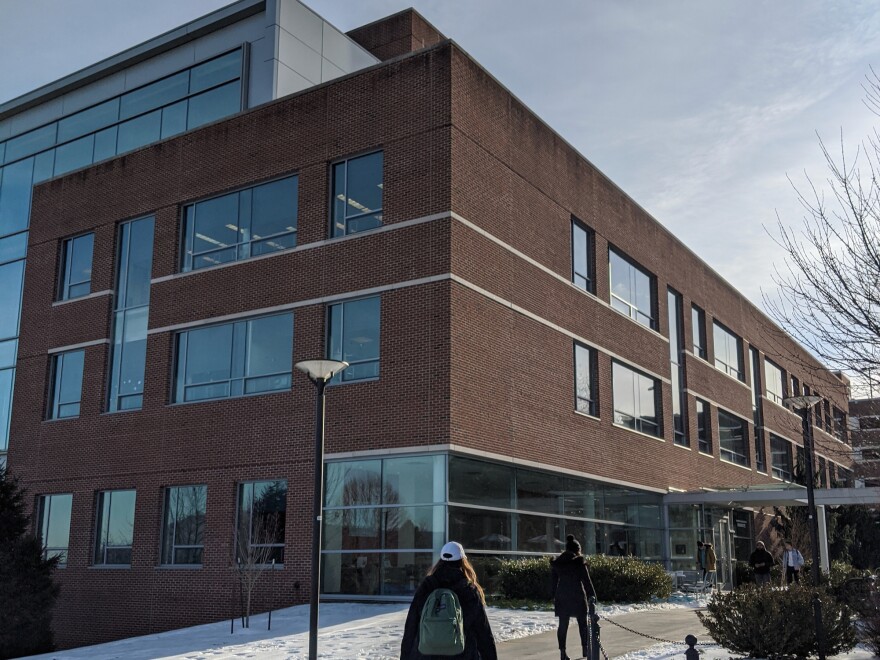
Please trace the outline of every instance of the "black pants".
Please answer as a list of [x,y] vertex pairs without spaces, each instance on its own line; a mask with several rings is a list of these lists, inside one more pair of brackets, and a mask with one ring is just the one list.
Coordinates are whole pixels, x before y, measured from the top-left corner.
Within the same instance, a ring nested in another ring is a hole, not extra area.
[[795,570],[793,566],[786,566],[786,578],[787,584],[791,584],[793,580],[799,584],[799,571]]
[[[557,631],[558,642],[560,650],[565,650],[570,617],[559,616],[559,627]],[[578,624],[581,642],[582,647],[587,647],[589,639],[586,614],[575,617]]]

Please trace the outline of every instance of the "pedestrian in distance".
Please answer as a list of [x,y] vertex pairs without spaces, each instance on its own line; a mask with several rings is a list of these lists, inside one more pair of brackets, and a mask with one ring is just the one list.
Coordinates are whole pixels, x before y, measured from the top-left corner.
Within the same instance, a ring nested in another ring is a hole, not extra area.
[[717,558],[712,543],[704,543],[705,558],[703,566],[704,570],[704,586],[705,590],[709,590],[715,587],[717,572]]
[[474,570],[461,545],[455,541],[444,544],[439,557],[417,589],[408,612],[401,647],[400,660],[497,660],[497,653],[485,606],[485,597]]
[[757,586],[766,586],[770,585],[771,577],[771,570],[774,563],[773,556],[767,551],[763,542],[759,541],[756,544],[756,548],[751,554],[749,560],[749,565],[754,569],[754,579]]
[[581,546],[572,534],[566,537],[565,551],[551,561],[552,589],[555,615],[560,619],[557,634],[561,660],[570,660],[566,652],[567,635],[570,618],[574,617],[577,621],[584,658],[589,655],[590,640],[587,624],[588,608],[588,599],[595,599],[595,591],[592,584],[585,558],[581,553]]
[[698,568],[701,573],[701,580],[705,582],[707,570],[706,567],[706,547],[702,540],[698,540],[697,545],[697,550],[696,563]]
[[795,548],[790,540],[785,540],[785,549],[782,556],[782,563],[786,584],[791,584],[793,581],[799,584],[800,571],[804,564],[804,560],[803,556],[799,550]]

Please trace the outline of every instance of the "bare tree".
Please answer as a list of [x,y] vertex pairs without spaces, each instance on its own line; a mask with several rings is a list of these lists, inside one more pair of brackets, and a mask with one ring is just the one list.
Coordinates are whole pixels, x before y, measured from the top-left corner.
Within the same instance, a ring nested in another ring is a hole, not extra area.
[[[278,513],[262,514],[258,511],[241,511],[239,518],[236,535],[236,569],[241,589],[245,596],[243,620],[243,627],[248,628],[254,591],[264,571],[273,568],[273,562],[278,558],[279,548],[278,539],[281,521]],[[279,547],[283,549],[283,544]]]

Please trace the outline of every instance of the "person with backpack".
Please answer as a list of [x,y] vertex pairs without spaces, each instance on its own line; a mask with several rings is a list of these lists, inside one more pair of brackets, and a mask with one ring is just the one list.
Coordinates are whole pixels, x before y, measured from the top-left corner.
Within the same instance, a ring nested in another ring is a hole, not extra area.
[[589,574],[585,558],[581,553],[581,546],[572,534],[566,537],[565,551],[551,561],[552,587],[555,614],[559,619],[559,626],[557,636],[561,660],[570,660],[566,653],[567,632],[570,618],[574,616],[578,625],[584,658],[589,656],[590,641],[587,624],[588,608],[588,598],[595,598],[595,592]]
[[795,548],[790,540],[784,541],[784,548],[782,559],[782,564],[784,572],[784,578],[787,584],[791,584],[792,582],[799,583],[800,571],[805,562],[803,556],[799,550]]
[[497,651],[485,608],[485,596],[462,546],[456,542],[447,542],[441,550],[440,559],[435,563],[417,589],[408,612],[401,647],[400,660],[437,660],[442,659],[469,660],[497,660]]

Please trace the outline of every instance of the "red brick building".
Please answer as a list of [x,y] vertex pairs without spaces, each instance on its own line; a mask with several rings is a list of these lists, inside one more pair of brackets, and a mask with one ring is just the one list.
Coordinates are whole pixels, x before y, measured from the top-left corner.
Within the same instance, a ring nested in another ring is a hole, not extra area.
[[663,504],[666,492],[790,482],[800,447],[800,419],[780,404],[791,393],[819,393],[815,433],[825,485],[845,479],[850,463],[846,434],[847,382],[821,366],[463,51],[411,10],[348,33],[380,61],[171,137],[161,138],[33,186],[8,450],[8,466],[27,485],[48,552],[64,557],[56,625],[59,644],[77,645],[220,619],[238,612],[236,560],[244,556],[277,563],[255,592],[257,609],[305,602],[309,597],[314,389],[292,364],[321,356],[348,360],[352,365],[328,391],[323,591],[326,598],[406,598],[447,537],[462,542],[472,557],[552,554],[568,532],[580,538],[587,551],[635,554],[678,568],[692,566],[697,538],[724,538],[728,561],[752,545],[751,512]]

